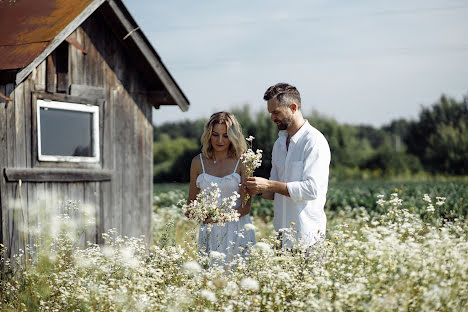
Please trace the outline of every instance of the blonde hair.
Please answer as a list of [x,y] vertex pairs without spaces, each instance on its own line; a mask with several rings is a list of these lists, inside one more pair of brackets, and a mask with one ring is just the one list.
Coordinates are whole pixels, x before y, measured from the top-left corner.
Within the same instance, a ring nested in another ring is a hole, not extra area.
[[247,145],[240,125],[234,115],[230,113],[226,112],[219,112],[212,114],[209,120],[204,127],[204,132],[201,137],[202,149],[203,155],[207,158],[213,158],[213,149],[210,141],[214,125],[219,124],[225,124],[227,128],[227,134],[231,144],[230,145],[228,153],[228,156],[238,158],[243,153],[247,150]]

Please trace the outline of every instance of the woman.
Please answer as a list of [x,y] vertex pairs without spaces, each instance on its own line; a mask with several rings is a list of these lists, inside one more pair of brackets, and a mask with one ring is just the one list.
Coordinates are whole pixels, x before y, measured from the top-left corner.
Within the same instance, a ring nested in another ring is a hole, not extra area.
[[235,191],[240,194],[235,206],[240,215],[239,220],[235,222],[229,222],[222,226],[213,223],[210,231],[206,229],[208,223],[213,222],[209,218],[200,226],[198,248],[199,252],[209,254],[213,251],[222,252],[225,256],[225,262],[229,262],[237,254],[243,254],[246,246],[255,244],[255,233],[248,225],[248,230],[243,227],[251,222],[249,215],[251,199],[242,204],[245,192],[244,188],[239,188],[239,184],[244,178],[244,171],[238,157],[248,149],[240,126],[234,115],[226,112],[219,112],[212,115],[204,128],[204,132],[201,138],[202,146],[202,153],[193,158],[190,171],[190,185],[188,202],[194,200],[200,191],[211,186],[211,183],[216,183],[221,192],[218,202],[221,203],[223,199],[232,196]]

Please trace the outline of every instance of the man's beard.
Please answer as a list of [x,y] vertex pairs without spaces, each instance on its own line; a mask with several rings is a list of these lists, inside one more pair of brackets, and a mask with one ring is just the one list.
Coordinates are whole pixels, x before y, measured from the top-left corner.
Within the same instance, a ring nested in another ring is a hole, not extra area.
[[[283,119],[285,120],[279,121],[280,120],[275,121],[276,124],[278,129],[281,130],[286,130],[292,122],[292,119],[288,118]],[[280,123],[277,123],[278,122]]]

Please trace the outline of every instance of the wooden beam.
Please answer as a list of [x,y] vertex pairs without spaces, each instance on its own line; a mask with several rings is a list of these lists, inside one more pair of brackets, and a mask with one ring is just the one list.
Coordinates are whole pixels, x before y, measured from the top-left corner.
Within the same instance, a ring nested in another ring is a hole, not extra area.
[[80,51],[82,52],[82,54],[86,55],[87,53],[78,41],[77,41],[73,38],[72,37],[68,37],[66,40],[69,44],[76,48]]
[[56,92],[57,78],[56,74],[55,59],[55,54],[53,53],[47,57],[46,64],[46,91],[50,93],[52,93]]
[[32,93],[36,96],[35,100],[39,99],[55,101],[75,103],[84,104],[103,105],[105,101],[106,100],[101,97],[97,98],[98,97],[90,97],[76,96],[59,93],[49,93],[41,91],[37,91]]
[[24,182],[76,182],[109,181],[112,179],[113,174],[113,170],[100,170],[78,169],[73,169],[65,168],[67,169],[47,168],[5,168],[4,172],[7,182],[15,182],[21,180]]
[[167,91],[160,91],[138,92],[137,90],[136,94],[142,98],[147,103],[148,103],[153,106],[157,109],[159,109],[161,105],[178,105]]
[[106,93],[105,95],[105,90],[106,89],[97,87],[84,85],[72,84],[70,86],[70,95],[73,96],[77,96],[86,98],[101,99],[105,99]]

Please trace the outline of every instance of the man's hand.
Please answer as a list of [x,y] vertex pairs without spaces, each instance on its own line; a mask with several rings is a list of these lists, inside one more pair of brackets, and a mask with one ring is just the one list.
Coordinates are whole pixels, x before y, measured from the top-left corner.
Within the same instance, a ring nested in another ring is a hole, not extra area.
[[258,177],[248,177],[246,181],[245,180],[245,185],[250,195],[254,195],[265,191],[268,191],[269,180],[264,178]]

